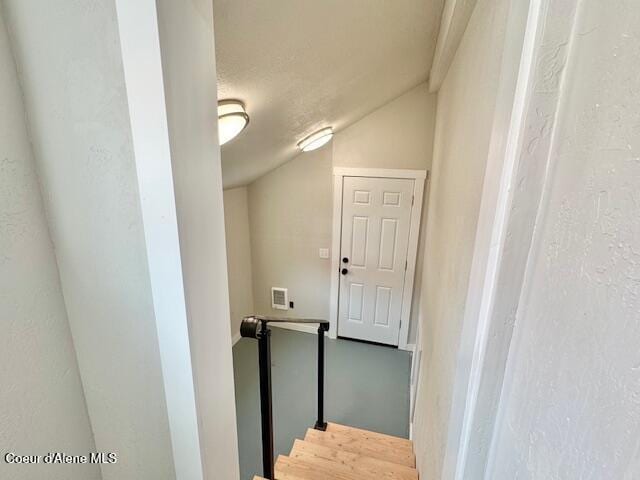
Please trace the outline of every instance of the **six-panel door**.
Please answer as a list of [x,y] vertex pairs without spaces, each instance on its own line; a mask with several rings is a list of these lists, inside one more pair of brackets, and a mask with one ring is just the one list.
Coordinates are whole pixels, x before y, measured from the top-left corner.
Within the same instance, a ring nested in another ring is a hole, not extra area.
[[398,344],[411,215],[414,180],[404,179],[359,177],[344,177],[342,219],[338,336],[359,339],[393,345]]

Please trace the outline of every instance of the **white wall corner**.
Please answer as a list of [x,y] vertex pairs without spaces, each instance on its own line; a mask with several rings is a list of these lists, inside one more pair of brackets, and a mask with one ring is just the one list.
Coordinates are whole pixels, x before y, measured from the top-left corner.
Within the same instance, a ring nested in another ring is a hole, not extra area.
[[[148,258],[175,468],[177,479],[239,478],[230,323],[220,156],[216,132],[217,120],[215,109],[217,103],[212,4],[204,2],[183,2],[144,0],[134,2],[116,0],[121,45]],[[186,123],[192,125],[187,131],[178,127]]]
[[155,1],[132,2],[116,0],[122,57],[129,110],[149,269],[167,409],[176,474],[176,478],[203,479],[203,475],[187,318],[172,170],[156,7]]
[[[481,436],[491,439],[485,453],[485,479],[494,478],[495,444],[503,427],[502,409],[510,396],[509,371],[511,357],[517,350],[517,339],[513,338],[516,321],[524,311],[520,306],[527,296],[528,280],[535,241],[543,211],[557,130],[558,119],[566,88],[567,66],[576,38],[581,35],[576,31],[584,1],[574,0],[559,2],[552,0],[531,0],[531,5],[524,51],[530,58],[528,75],[531,87],[522,101],[521,137],[515,157],[517,161],[513,175],[513,185],[519,185],[510,192],[510,216],[505,226],[506,236],[504,251],[501,261],[498,285],[510,285],[495,296],[492,322],[493,328],[487,332],[487,356],[493,356],[485,362],[493,364],[493,376],[489,375],[478,395],[478,410],[475,423],[469,427],[475,432],[474,443],[470,442],[467,463],[477,465],[479,452],[474,448]],[[495,420],[490,425],[492,434],[487,437],[481,418],[486,412]],[[502,352],[495,352],[495,344],[508,345]],[[502,356],[496,359],[496,353]]]
[[429,78],[429,88],[430,92],[436,92],[442,84],[445,78],[463,36],[477,0],[446,0],[445,6],[443,12],[434,57],[431,68]]
[[[544,44],[557,45],[548,39],[544,26],[552,0],[530,0],[526,2],[516,2],[509,12],[500,82],[479,217],[468,293],[452,402],[443,477],[452,479],[483,478],[491,457],[490,447],[485,444],[492,439],[502,392],[505,367],[511,344],[511,335],[520,298],[535,222],[522,220],[522,214],[536,217],[542,193],[547,162],[541,160],[550,146],[552,139],[539,137],[540,123],[554,117],[558,106],[558,96],[551,90],[530,88],[534,84],[539,84],[548,71],[544,61],[538,69],[538,62],[546,53]],[[557,22],[570,29],[573,19],[567,18],[566,22]],[[545,123],[545,131],[553,131],[552,125]],[[526,149],[535,142],[535,153]]]
[[186,304],[202,459],[205,479],[221,478],[236,480],[240,477],[239,467],[229,299],[220,149],[217,132],[217,97],[213,5],[207,0],[192,1],[156,0],[158,25],[174,186]]

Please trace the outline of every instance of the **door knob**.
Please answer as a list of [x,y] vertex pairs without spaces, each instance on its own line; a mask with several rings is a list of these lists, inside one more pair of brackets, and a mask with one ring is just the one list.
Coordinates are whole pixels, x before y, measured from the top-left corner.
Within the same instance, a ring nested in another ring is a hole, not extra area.
[[348,263],[349,261],[350,260],[346,257],[343,257],[342,260],[343,263]]
[[348,273],[348,269],[347,268],[343,268],[341,271],[342,275],[346,275]]

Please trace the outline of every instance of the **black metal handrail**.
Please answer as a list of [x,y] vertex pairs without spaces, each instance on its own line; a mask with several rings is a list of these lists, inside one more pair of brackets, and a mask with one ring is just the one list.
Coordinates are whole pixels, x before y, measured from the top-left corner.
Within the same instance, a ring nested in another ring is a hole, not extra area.
[[318,324],[318,405],[317,419],[314,428],[322,431],[326,430],[327,424],[324,420],[324,334],[329,328],[329,320],[302,319],[262,316],[255,315],[246,317],[242,320],[240,331],[241,337],[258,339],[261,416],[262,447],[263,461],[263,476],[270,480],[274,480],[274,442],[272,404],[271,357],[270,341],[271,331],[268,327],[268,323]]

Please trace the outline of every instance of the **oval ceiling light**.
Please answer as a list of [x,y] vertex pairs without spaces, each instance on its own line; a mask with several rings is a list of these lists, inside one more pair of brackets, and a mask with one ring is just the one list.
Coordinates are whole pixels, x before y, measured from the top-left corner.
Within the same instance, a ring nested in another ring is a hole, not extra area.
[[304,152],[308,152],[317,149],[321,147],[331,140],[333,134],[332,127],[326,127],[308,136],[302,140],[297,144],[298,148]]
[[237,100],[223,100],[218,102],[218,117],[219,139],[220,145],[224,145],[242,132],[249,122],[249,117],[245,110],[244,104]]

